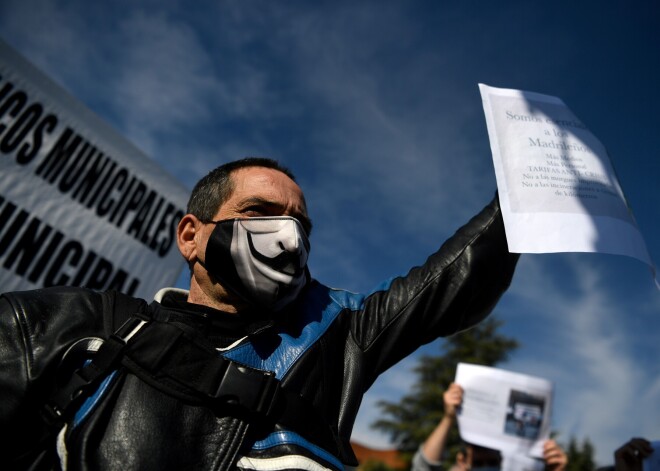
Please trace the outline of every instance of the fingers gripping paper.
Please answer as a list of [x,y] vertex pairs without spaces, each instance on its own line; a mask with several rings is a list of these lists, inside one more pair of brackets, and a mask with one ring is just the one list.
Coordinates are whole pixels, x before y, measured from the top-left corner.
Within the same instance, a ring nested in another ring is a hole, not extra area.
[[509,250],[518,253],[599,252],[633,257],[649,265],[655,277],[655,269],[619,183],[605,148],[599,141],[559,98],[530,92],[495,88],[479,84],[486,119]]

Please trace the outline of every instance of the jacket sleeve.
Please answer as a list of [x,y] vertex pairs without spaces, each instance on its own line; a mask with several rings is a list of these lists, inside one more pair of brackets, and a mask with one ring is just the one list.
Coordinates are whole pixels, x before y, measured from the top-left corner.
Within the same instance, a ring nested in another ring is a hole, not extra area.
[[0,427],[6,432],[0,446],[0,457],[19,468],[47,459],[44,454],[52,454],[55,448],[39,443],[52,438],[41,415],[45,401],[55,389],[57,367],[66,349],[75,341],[81,338],[93,336],[104,336],[104,303],[112,302],[114,296],[77,288],[51,288],[41,290],[3,294],[0,298]]
[[362,310],[353,314],[351,328],[354,341],[362,352],[365,370],[371,377],[368,385],[382,372],[421,346],[440,336],[447,336],[468,328],[483,320],[491,311],[510,284],[519,254],[509,254],[498,200],[496,196],[493,201],[461,228],[419,267],[413,268],[406,276],[395,278],[381,290],[377,291],[366,298]]

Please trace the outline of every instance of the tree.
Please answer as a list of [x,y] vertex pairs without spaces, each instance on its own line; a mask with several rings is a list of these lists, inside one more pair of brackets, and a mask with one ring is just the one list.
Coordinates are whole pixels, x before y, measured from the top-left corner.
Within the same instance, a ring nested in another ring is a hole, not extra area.
[[588,438],[585,439],[580,446],[575,438],[571,437],[568,447],[566,451],[568,460],[566,471],[594,471],[596,468],[593,458],[594,448]]
[[[397,404],[381,400],[378,405],[382,412],[383,418],[375,422],[371,426],[389,435],[392,441],[408,460],[442,418],[444,406],[442,396],[445,390],[455,377],[456,365],[461,362],[492,366],[506,360],[511,352],[518,347],[517,341],[496,332],[503,323],[490,316],[475,327],[447,338],[441,346],[442,354],[437,356],[423,355],[414,370],[418,377],[410,394],[405,396]],[[455,426],[448,439],[447,447],[450,452],[455,452],[460,444],[458,433]]]

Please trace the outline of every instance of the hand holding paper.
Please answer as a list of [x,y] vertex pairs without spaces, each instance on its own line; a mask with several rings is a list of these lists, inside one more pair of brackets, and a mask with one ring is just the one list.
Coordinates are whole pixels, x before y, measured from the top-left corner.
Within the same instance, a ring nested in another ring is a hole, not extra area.
[[503,455],[508,453],[543,457],[543,444],[549,436],[550,428],[550,415],[552,399],[552,384],[544,379],[494,368],[463,363],[458,363],[455,382],[461,385],[464,391],[462,409],[458,419],[460,435],[467,442],[502,451]]

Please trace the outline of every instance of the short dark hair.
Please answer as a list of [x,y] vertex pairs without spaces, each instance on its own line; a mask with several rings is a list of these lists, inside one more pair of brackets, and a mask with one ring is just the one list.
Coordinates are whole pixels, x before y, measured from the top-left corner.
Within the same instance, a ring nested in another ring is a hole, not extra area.
[[474,444],[469,442],[463,441],[460,450],[464,456],[467,456],[467,449],[472,447],[472,465],[476,467],[483,466],[494,466],[499,467],[502,462],[501,452],[498,450]]
[[[248,157],[226,163],[216,168],[199,180],[193,189],[187,205],[187,213],[192,214],[200,220],[206,222],[211,221],[221,206],[229,199],[235,188],[234,182],[231,177],[232,173],[241,168],[256,167],[270,168],[282,172],[295,182],[295,177],[289,169],[273,159],[261,157]],[[308,234],[311,230],[311,224],[301,221],[304,227]]]

